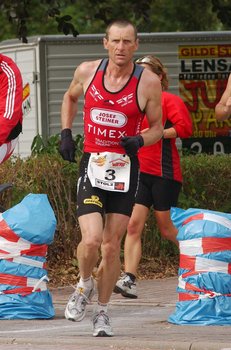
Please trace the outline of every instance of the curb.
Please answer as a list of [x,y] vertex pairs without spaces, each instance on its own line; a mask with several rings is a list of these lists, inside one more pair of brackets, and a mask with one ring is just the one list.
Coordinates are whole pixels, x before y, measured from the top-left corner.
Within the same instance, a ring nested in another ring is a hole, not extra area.
[[116,339],[116,337],[110,338],[95,338],[91,337],[87,338],[72,337],[72,338],[65,339],[57,338],[59,339],[49,338],[44,339],[40,338],[0,338],[0,344],[13,345],[16,350],[18,345],[24,347],[30,345],[33,350],[40,349],[44,346],[49,350],[53,349],[62,348],[62,350],[71,349],[73,344],[75,350],[82,350],[86,349],[93,350],[106,350],[110,349],[117,350],[187,350],[231,350],[231,343],[225,343],[197,342],[189,343],[191,342],[172,341],[174,342],[166,341],[156,341],[148,340],[142,341],[132,340]]

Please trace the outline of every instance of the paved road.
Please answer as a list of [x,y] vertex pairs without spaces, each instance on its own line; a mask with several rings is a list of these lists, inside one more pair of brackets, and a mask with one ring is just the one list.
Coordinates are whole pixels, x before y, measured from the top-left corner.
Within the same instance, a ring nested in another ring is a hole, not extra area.
[[139,298],[135,300],[124,298],[118,294],[113,294],[110,305],[109,311],[112,319],[112,323],[115,336],[111,338],[93,338],[92,333],[91,314],[93,313],[95,297],[92,304],[88,306],[88,310],[85,319],[80,322],[71,322],[66,320],[63,315],[65,306],[69,296],[74,290],[70,287],[50,289],[53,297],[53,301],[56,312],[55,318],[51,320],[4,320],[0,321],[0,349],[35,350],[55,350],[59,349],[66,350],[184,350],[231,350],[231,326],[181,326],[168,323],[167,318],[175,309],[175,305],[177,298],[176,288],[177,282],[177,278],[170,278],[161,280],[146,280],[138,282],[138,286]]

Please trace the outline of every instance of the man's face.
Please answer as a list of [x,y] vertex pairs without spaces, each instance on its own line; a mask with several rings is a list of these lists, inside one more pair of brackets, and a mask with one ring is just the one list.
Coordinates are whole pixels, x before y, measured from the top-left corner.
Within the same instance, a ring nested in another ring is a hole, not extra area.
[[104,48],[108,51],[108,55],[111,60],[118,66],[122,66],[132,60],[134,52],[138,49],[138,39],[136,39],[133,27],[129,25],[130,26],[124,27],[120,27],[113,25],[110,29],[108,36],[108,39],[104,38]]

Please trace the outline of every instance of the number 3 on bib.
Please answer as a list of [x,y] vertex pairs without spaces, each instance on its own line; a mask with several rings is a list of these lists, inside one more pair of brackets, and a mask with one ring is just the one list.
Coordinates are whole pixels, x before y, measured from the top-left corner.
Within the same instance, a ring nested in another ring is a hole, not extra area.
[[92,186],[95,187],[110,191],[122,192],[126,192],[129,190],[130,178],[130,173],[131,165],[130,158],[126,155],[116,153],[104,152],[102,153],[92,153],[89,159],[88,168],[88,176]]

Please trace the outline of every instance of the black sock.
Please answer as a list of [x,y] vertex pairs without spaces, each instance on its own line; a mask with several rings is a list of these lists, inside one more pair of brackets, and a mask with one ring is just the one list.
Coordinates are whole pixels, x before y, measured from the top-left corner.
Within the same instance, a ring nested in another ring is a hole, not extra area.
[[127,276],[128,275],[134,284],[135,281],[136,279],[136,276],[131,273],[127,272],[125,272]]

